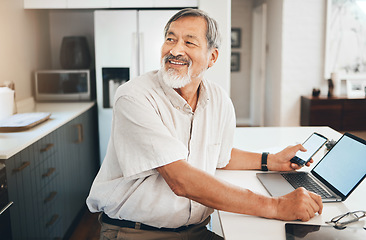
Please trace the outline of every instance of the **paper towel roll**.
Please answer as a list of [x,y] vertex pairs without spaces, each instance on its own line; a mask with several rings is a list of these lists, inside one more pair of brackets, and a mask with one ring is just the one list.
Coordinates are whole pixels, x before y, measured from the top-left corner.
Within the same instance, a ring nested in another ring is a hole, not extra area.
[[0,87],[0,120],[8,117],[12,115],[13,114],[14,100],[14,91],[7,87]]

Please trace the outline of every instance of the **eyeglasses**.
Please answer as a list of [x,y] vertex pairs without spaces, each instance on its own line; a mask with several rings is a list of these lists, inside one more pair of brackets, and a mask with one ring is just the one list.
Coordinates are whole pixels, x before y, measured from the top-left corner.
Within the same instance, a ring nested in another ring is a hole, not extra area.
[[334,226],[335,227],[341,229],[345,228],[347,224],[358,221],[360,219],[365,217],[366,215],[366,211],[361,211],[355,211],[346,213],[335,217],[330,220],[331,221],[325,222],[328,224],[333,224]]

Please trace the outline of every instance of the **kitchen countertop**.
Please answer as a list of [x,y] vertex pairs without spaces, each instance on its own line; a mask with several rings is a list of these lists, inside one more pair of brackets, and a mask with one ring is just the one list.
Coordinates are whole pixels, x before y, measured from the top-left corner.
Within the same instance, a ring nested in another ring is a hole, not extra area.
[[63,125],[77,117],[88,110],[95,105],[95,101],[91,102],[73,102],[51,103],[36,103],[29,109],[23,109],[18,113],[29,112],[50,112],[51,114],[50,119],[28,130],[19,132],[9,133],[0,133],[0,159],[7,159],[11,157],[58,128]]

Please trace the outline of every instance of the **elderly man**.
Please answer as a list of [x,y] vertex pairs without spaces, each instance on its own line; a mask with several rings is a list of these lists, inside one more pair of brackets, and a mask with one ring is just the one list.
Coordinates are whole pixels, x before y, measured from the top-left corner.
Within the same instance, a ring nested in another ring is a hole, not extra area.
[[322,211],[321,197],[303,189],[298,189],[287,195],[277,198],[266,197],[224,182],[214,177],[216,168],[231,169],[254,169],[287,171],[300,168],[289,161],[298,150],[305,151],[302,145],[291,146],[276,154],[258,154],[232,148],[235,125],[235,118],[233,106],[229,98],[219,86],[203,78],[207,69],[213,66],[218,57],[220,40],[216,21],[200,10],[183,9],[170,19],[165,28],[165,39],[161,51],[161,70],[150,72],[126,83],[117,90],[114,102],[112,132],[105,159],[91,189],[87,204],[91,212],[102,212],[100,219],[102,225],[101,239],[117,238],[122,239],[222,239],[208,230],[206,226],[214,209],[284,220],[301,220],[306,221]]

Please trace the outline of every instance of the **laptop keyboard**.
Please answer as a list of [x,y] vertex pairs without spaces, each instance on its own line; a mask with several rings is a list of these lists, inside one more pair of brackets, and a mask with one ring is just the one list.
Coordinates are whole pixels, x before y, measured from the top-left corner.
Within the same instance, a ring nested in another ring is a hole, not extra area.
[[321,187],[310,177],[309,177],[307,173],[303,172],[297,172],[296,174],[290,173],[281,173],[281,174],[295,189],[301,187],[303,187],[309,191],[313,192],[319,195],[324,199],[333,197],[332,195],[327,192]]

